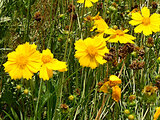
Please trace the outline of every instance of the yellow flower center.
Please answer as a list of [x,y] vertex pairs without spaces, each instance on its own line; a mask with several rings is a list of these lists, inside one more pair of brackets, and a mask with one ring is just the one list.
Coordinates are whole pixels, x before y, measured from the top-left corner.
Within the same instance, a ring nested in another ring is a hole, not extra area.
[[97,49],[93,46],[88,46],[86,50],[87,53],[92,57],[94,57],[97,53]]
[[52,58],[48,55],[43,55],[41,59],[44,64],[47,63],[51,62],[52,60]]
[[149,17],[147,18],[143,18],[142,23],[143,25],[147,25],[150,24],[150,18]]
[[21,54],[17,57],[16,62],[20,67],[21,68],[23,69],[26,65],[28,63],[28,59],[26,58],[27,57],[22,54]]
[[121,30],[116,30],[116,35],[123,36],[124,34],[125,33]]

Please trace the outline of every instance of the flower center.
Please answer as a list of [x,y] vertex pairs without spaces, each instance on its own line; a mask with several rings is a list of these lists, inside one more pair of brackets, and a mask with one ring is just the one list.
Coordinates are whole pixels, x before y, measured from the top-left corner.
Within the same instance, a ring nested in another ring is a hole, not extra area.
[[16,62],[20,67],[20,68],[24,68],[28,62],[28,59],[26,58],[27,57],[22,54],[21,54],[17,57]]
[[47,63],[51,62],[52,58],[48,55],[43,55],[41,59],[44,64]]
[[124,32],[120,30],[116,30],[116,35],[123,36],[124,34]]
[[143,25],[147,25],[150,24],[150,18],[149,17],[147,18],[143,18],[142,23]]
[[93,57],[97,54],[97,50],[96,49],[94,46],[88,46],[86,52],[92,57]]

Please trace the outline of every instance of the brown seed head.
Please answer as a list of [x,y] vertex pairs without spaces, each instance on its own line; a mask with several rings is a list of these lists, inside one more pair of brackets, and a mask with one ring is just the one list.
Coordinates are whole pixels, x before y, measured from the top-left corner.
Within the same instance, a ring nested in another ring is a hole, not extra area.
[[136,99],[136,95],[130,95],[129,98],[130,101],[132,101]]
[[41,22],[42,17],[40,12],[39,11],[34,14],[34,19],[39,22],[40,20]]
[[65,104],[61,104],[60,108],[63,109],[67,110],[69,107],[69,106]]
[[152,8],[155,9],[159,8],[158,7],[158,4],[154,1],[150,4],[152,4]]
[[68,12],[71,13],[72,12],[72,8],[74,12],[75,10],[75,6],[71,4],[69,4],[68,7]]

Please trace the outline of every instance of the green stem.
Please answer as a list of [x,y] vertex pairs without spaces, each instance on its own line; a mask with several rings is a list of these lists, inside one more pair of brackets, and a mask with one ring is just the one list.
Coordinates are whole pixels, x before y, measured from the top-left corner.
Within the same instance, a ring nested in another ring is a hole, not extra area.
[[37,120],[37,115],[39,102],[41,97],[42,86],[43,82],[41,78],[40,85],[38,94],[38,98],[36,106],[35,115],[34,120]]
[[28,41],[29,35],[29,28],[30,18],[30,14],[31,4],[31,0],[28,0],[28,6],[27,15],[27,19],[26,32],[24,39],[26,41]]

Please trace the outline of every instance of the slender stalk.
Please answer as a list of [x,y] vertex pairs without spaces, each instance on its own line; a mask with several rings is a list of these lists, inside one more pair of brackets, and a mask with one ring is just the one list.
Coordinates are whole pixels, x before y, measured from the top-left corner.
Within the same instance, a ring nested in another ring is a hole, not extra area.
[[150,107],[148,107],[142,119],[143,120],[144,120],[148,112],[149,108]]
[[34,120],[37,120],[37,115],[39,102],[41,97],[42,86],[43,82],[41,78],[40,82],[40,86],[39,89],[37,102],[36,107]]
[[29,31],[30,17],[31,17],[30,14],[31,4],[31,0],[28,0],[28,4],[27,15],[27,19],[26,32],[24,39],[24,41],[28,41],[29,35]]

